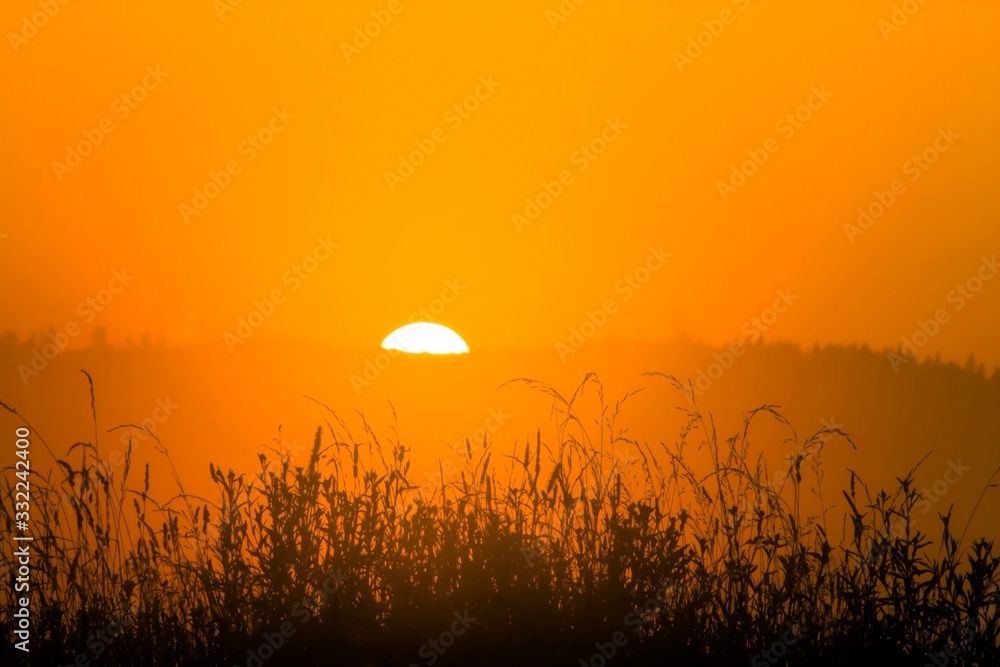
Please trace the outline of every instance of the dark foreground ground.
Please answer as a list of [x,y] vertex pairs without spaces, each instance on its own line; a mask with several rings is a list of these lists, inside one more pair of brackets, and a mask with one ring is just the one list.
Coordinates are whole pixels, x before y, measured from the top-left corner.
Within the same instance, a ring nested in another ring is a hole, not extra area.
[[[771,406],[748,413],[744,430],[723,441],[691,403],[686,427],[669,444],[632,442],[617,423],[617,408],[601,409],[598,419],[581,419],[574,401],[590,380],[567,398],[542,385],[527,383],[551,397],[559,413],[555,428],[515,451],[467,441],[462,465],[444,489],[411,481],[408,448],[367,428],[359,436],[332,415],[298,464],[282,453],[262,456],[254,474],[210,468],[215,494],[207,498],[186,493],[165,446],[157,441],[161,475],[173,476],[177,493],[154,499],[149,492],[150,465],[133,470],[129,451],[122,466],[108,470],[92,443],[77,443],[48,476],[35,472],[31,486],[34,533],[30,563],[30,655],[14,649],[17,558],[6,540],[0,555],[7,581],[0,591],[1,665],[269,665],[419,666],[810,665],[1000,665],[1000,561],[991,542],[974,538],[952,523],[950,509],[923,517],[921,495],[905,470],[892,490],[871,490],[852,472],[846,489],[823,488],[820,463],[823,447],[854,447],[844,432],[826,427],[801,440],[792,433],[786,470],[767,471],[750,447],[755,421],[788,422]],[[5,470],[0,525],[8,536],[17,534],[14,477]],[[807,496],[819,496],[819,512],[805,512]],[[626,461],[616,453],[626,442],[636,455]],[[695,470],[693,452],[711,464]]]

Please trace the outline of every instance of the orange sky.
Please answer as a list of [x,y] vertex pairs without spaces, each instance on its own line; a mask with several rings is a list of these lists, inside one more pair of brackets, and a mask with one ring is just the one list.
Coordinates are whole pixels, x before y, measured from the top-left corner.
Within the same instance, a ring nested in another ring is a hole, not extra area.
[[[1000,280],[987,280],[971,300],[951,292],[1000,250],[998,204],[1000,4],[983,1],[927,2],[891,32],[892,2],[585,2],[563,21],[554,19],[559,2],[477,3],[414,1],[334,3],[246,1],[228,12],[220,1],[141,4],[69,2],[37,29],[25,25],[45,2],[10,0],[0,10],[6,45],[1,48],[0,245],[3,328],[22,334],[77,323],[83,335],[102,324],[113,340],[148,332],[169,341],[218,340],[278,289],[281,301],[255,334],[370,347],[450,288],[460,292],[437,318],[460,332],[473,349],[553,346],[609,299],[616,307],[596,336],[661,340],[683,333],[715,343],[736,339],[788,287],[797,298],[764,335],[769,340],[896,345],[942,308],[948,320],[920,351],[963,361],[970,354],[1000,365]],[[877,199],[896,200],[860,235],[844,229]],[[719,189],[734,166],[755,155],[764,163],[735,190]],[[652,247],[670,255],[637,289],[620,282],[650,261]],[[511,218],[546,190],[557,194],[529,225]],[[210,172],[227,185],[196,215],[196,192],[212,182]],[[345,48],[374,16],[386,23],[361,49]],[[101,134],[100,143],[73,168],[66,148]],[[398,162],[420,146],[429,153],[410,175]],[[926,150],[937,160],[924,170],[910,160]],[[703,32],[701,54],[688,42]]]

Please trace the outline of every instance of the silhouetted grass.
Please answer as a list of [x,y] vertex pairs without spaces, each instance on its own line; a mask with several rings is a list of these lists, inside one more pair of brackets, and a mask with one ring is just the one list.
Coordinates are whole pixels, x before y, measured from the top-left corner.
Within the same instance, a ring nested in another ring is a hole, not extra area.
[[[934,540],[910,523],[919,495],[908,472],[893,491],[871,492],[852,471],[848,490],[823,498],[820,458],[825,445],[854,446],[838,429],[821,429],[801,442],[775,407],[766,405],[747,414],[743,430],[722,442],[689,393],[688,424],[671,444],[633,441],[619,424],[621,402],[608,406],[596,378],[589,375],[569,398],[540,382],[517,380],[548,395],[556,407],[555,433],[504,450],[484,441],[481,456],[468,455],[459,479],[429,493],[411,481],[409,449],[396,439],[382,440],[365,421],[356,434],[331,411],[303,465],[293,465],[287,453],[260,454],[258,472],[242,474],[210,466],[216,494],[208,500],[186,493],[163,444],[151,433],[163,467],[173,475],[177,495],[156,500],[149,495],[150,466],[133,471],[131,444],[120,472],[100,465],[96,413],[94,442],[73,444],[48,477],[32,474],[32,605],[34,617],[31,664],[69,664],[81,653],[91,665],[257,665],[249,656],[283,627],[295,629],[263,664],[385,665],[505,665],[600,665],[594,655],[615,648],[606,665],[693,664],[925,665],[932,654],[951,649],[948,665],[1000,665],[1000,560],[985,539],[966,543],[952,532],[949,509]],[[764,417],[787,426],[792,451],[785,483],[778,485],[750,444],[751,425]],[[13,578],[0,591],[4,636],[12,637]],[[7,534],[13,532],[13,486],[6,474],[1,518]],[[428,646],[458,619],[463,630],[442,653]],[[597,391],[600,415],[580,415],[578,401],[586,390]],[[811,485],[824,509],[817,516],[803,516],[803,497]],[[827,521],[842,521],[847,539],[830,544]],[[17,569],[7,542],[1,554],[5,573]],[[22,657],[5,641],[3,662]],[[636,462],[622,464],[622,448],[636,452]],[[704,471],[693,468],[693,459],[711,461]]]

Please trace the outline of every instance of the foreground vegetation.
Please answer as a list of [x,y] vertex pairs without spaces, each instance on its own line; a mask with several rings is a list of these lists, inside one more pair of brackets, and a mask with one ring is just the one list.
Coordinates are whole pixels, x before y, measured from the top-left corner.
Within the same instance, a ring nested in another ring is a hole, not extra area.
[[[74,444],[48,477],[32,474],[32,584],[33,632],[31,664],[181,665],[547,665],[926,665],[1000,665],[1000,560],[990,542],[953,534],[949,512],[940,516],[939,533],[931,537],[912,526],[912,511],[921,498],[908,472],[893,491],[870,491],[854,473],[842,493],[823,498],[821,457],[824,446],[855,446],[842,431],[824,428],[801,441],[774,406],[750,411],[741,432],[722,442],[692,399],[687,425],[672,444],[635,442],[618,423],[622,402],[608,406],[595,378],[588,376],[571,397],[533,381],[520,381],[552,397],[558,417],[552,433],[503,452],[491,443],[468,444],[461,476],[432,491],[415,483],[405,443],[383,440],[364,422],[358,435],[332,413],[316,435],[307,461],[297,466],[284,451],[260,456],[260,471],[243,474],[211,466],[216,495],[207,500],[186,492],[176,473],[174,498],[150,497],[150,467],[132,470],[131,446],[120,471],[99,465],[98,441]],[[750,448],[750,429],[759,419],[775,419],[789,429],[791,449],[787,470],[771,471]],[[15,559],[6,539],[0,558],[11,581],[0,589],[0,613],[5,637],[13,637]],[[0,520],[8,536],[14,532],[12,473],[6,471]],[[578,401],[586,392],[596,392],[600,414],[581,416]],[[6,641],[0,653],[4,665],[24,657]],[[846,527],[844,539],[829,543],[828,520]],[[803,509],[811,492],[820,511],[808,517]],[[156,440],[163,467],[172,471],[169,452]],[[704,471],[692,468],[694,459],[711,462]]]

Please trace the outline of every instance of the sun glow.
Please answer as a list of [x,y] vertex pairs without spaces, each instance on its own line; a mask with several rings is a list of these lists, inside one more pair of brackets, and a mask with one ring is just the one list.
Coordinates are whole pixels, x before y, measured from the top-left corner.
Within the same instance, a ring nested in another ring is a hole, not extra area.
[[469,352],[469,348],[463,339],[456,333],[447,327],[435,323],[425,322],[417,322],[402,327],[394,331],[383,340],[382,347],[388,350],[397,350],[409,353],[449,354],[461,354]]

